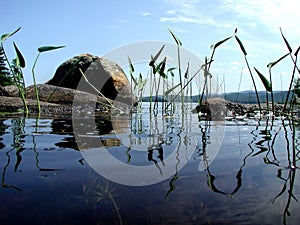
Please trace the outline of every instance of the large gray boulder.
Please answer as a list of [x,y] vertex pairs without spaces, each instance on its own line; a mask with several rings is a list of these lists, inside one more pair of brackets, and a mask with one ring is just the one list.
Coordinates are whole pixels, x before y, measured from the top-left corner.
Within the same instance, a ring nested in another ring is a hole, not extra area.
[[[52,79],[47,82],[47,84],[74,89],[75,89],[93,94],[98,94],[95,88],[99,91],[106,97],[110,99],[130,104],[135,101],[135,96],[132,101],[131,95],[132,96],[129,82],[124,72],[120,66],[113,62],[105,58],[92,55],[88,54],[81,54],[70,59],[61,64],[57,69],[55,74]],[[88,80],[88,82],[86,82],[81,73],[79,69],[83,72]]]

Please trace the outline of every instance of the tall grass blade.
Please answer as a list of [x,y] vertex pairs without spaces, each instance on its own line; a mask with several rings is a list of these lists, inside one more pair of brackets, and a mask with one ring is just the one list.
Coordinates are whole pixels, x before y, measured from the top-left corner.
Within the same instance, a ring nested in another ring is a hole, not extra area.
[[129,56],[128,55],[128,60],[130,71],[130,75],[132,80],[133,80],[135,87],[138,86],[138,83],[136,79],[134,78],[133,73],[135,70],[131,60]]
[[7,39],[16,33],[22,28],[20,27],[18,28],[14,31],[9,34],[5,34],[1,36],[1,41],[2,43]]
[[131,60],[129,56],[128,57],[128,61],[130,69],[130,73],[133,73],[135,70]]
[[188,65],[186,70],[184,76],[187,80],[188,77],[189,71],[189,63],[188,61]]
[[228,40],[232,38],[232,36],[228,37],[220,41],[215,44],[213,44],[209,47],[214,50],[219,46]]
[[283,34],[281,27],[280,29],[281,35],[284,40],[285,43],[289,51],[289,53],[292,53],[292,49],[289,44],[287,40]]
[[147,79],[143,80],[141,72],[139,75],[138,84],[138,89],[140,92],[143,91],[144,88],[147,82]]
[[154,67],[156,61],[160,55],[163,50],[165,46],[166,45],[163,45],[156,55],[153,57],[151,54],[151,60],[149,64],[149,66]]
[[266,91],[271,92],[272,92],[272,84],[267,80],[265,76],[261,73],[254,67],[254,69],[260,78],[266,90]]
[[168,30],[172,36],[178,46],[182,46],[182,42],[180,40],[172,31],[168,26],[167,28]]
[[297,58],[298,53],[300,49],[300,45],[295,52],[294,54]]
[[18,48],[17,47],[14,41],[13,44],[16,52],[17,58],[18,63],[21,68],[24,68],[26,64],[25,61],[25,60],[22,54]]
[[159,73],[161,77],[166,78],[167,78],[167,76],[164,72],[166,64],[166,59],[168,58],[165,57],[161,64],[160,68],[159,69]]
[[60,48],[64,48],[66,46],[41,46],[43,47],[39,47],[38,50],[41,54],[43,52],[55,50]]
[[275,61],[268,64],[267,67],[270,68],[270,69],[282,60],[291,53],[288,53],[286,54],[279,59]]
[[119,111],[121,113],[123,113],[123,111],[117,108],[112,104],[111,100],[104,96],[94,85],[90,83],[86,76],[81,69],[80,67],[79,70],[82,76],[87,83],[102,97],[107,101],[111,108],[112,108]]
[[172,67],[168,69],[167,72],[169,73],[170,71],[170,74],[173,70],[178,69],[176,67]]
[[242,51],[245,56],[247,55],[247,53],[240,39],[236,36],[235,37],[235,38],[239,45]]
[[165,93],[163,94],[167,96],[177,88],[181,86],[180,83],[176,85],[165,92]]

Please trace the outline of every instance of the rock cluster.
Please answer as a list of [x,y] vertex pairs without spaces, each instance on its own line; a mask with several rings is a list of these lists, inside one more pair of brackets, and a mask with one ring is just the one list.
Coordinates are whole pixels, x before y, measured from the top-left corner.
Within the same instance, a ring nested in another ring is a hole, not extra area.
[[[111,105],[113,104],[124,109],[136,101],[136,97],[131,95],[131,90],[128,79],[122,69],[115,63],[107,59],[87,54],[84,54],[74,57],[61,64],[57,69],[52,79],[45,84],[41,84],[37,85],[42,112],[43,113],[54,115],[57,114],[71,114],[75,97],[77,110],[91,113],[94,111],[106,112],[111,109]],[[14,112],[24,108],[24,104],[21,98],[19,98],[19,92],[17,86],[0,86],[0,111]],[[37,112],[37,106],[35,90],[35,86],[30,86],[26,88],[26,101],[30,112]],[[85,74],[82,76],[81,70]]]

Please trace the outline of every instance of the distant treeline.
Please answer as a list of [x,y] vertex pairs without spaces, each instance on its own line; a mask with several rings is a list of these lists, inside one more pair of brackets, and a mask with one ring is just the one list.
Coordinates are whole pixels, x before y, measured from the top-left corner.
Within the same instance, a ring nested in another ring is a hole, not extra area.
[[[234,92],[222,94],[214,94],[208,95],[208,98],[223,98],[226,100],[233,102],[245,104],[255,104],[257,103],[257,99],[254,91],[244,91],[240,92]],[[274,91],[273,94],[274,102],[279,103],[284,103],[286,99],[288,91]],[[265,91],[260,91],[258,92],[259,98],[261,103],[266,102],[267,102],[267,96]],[[185,96],[185,100],[188,101],[198,102],[200,96],[198,95],[194,95],[196,96],[189,97]],[[149,102],[150,101],[150,97],[146,96],[148,97],[143,97],[143,101],[145,102]],[[163,97],[161,96],[157,96],[157,101],[161,102],[162,100],[163,102]],[[268,97],[268,101],[271,102],[271,95],[269,92]],[[291,92],[289,98],[289,102],[292,98],[293,94],[293,92]],[[155,101],[156,96],[152,96],[152,101]],[[178,102],[180,98],[178,96]]]

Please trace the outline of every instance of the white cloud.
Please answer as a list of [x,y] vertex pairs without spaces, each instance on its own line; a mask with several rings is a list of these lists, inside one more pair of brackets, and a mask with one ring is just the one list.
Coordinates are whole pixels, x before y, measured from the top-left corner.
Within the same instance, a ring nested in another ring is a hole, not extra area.
[[145,12],[143,11],[138,13],[141,14],[143,16],[149,16],[153,15],[149,12]]
[[232,12],[236,14],[238,18],[246,19],[252,26],[258,22],[259,23],[264,25],[270,29],[276,30],[278,33],[278,27],[284,27],[287,29],[293,29],[299,34],[297,27],[300,21],[298,6],[298,1],[294,0],[287,0],[283,1],[277,0],[253,0],[249,1],[229,0],[224,0],[224,8],[227,11]]
[[282,27],[285,31],[291,35],[300,35],[300,30],[296,28],[300,25],[299,9],[297,0],[287,0],[283,1],[279,0],[249,0],[247,1],[233,0],[215,1],[177,0],[172,1],[166,0],[170,7],[170,9],[166,11],[164,16],[159,20],[162,22],[185,23],[192,23],[212,26],[220,28],[233,28],[236,26],[246,27],[248,29],[254,29],[259,25],[261,25],[273,32],[279,33],[279,27]]
[[128,23],[130,21],[125,19],[123,19],[118,20],[122,23]]

